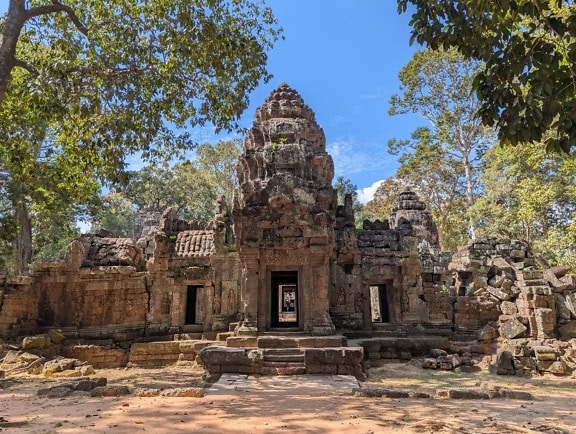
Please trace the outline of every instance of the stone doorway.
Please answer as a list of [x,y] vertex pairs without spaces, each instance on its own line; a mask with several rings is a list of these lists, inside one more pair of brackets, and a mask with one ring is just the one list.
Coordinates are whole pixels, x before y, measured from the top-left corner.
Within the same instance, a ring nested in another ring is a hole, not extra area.
[[294,328],[299,326],[299,300],[298,271],[277,271],[271,273],[271,328]]
[[377,285],[370,285],[369,289],[370,293],[370,297],[371,317],[373,323],[390,323],[390,316],[388,298],[388,294],[387,285],[383,284]]
[[197,285],[189,285],[187,288],[187,296],[186,307],[185,324],[189,325],[192,324],[203,324],[204,315],[203,292],[204,289],[203,286]]

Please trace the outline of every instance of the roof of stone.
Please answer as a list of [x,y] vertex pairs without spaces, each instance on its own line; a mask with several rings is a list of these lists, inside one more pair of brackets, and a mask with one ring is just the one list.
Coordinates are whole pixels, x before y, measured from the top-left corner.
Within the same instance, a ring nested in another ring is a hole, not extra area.
[[426,204],[420,200],[417,194],[409,189],[406,189],[400,193],[393,203],[393,211],[402,210],[426,210]]
[[213,231],[203,230],[187,230],[178,233],[176,241],[175,250],[176,256],[181,257],[203,257],[210,256],[214,250],[214,236]]
[[303,99],[298,92],[285,83],[281,83],[266,99],[262,106],[257,109],[255,117],[256,121],[263,121],[278,118],[296,118],[305,119],[316,122],[314,113],[308,105],[306,105]]

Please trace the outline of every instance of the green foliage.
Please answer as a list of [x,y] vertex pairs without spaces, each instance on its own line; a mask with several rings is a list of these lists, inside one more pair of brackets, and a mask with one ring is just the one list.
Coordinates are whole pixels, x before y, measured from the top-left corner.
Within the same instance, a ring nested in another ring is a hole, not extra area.
[[107,230],[120,237],[124,237],[133,238],[136,219],[136,211],[132,202],[119,193],[109,193],[101,198],[100,202],[92,211],[95,217],[92,219],[90,232],[95,233],[101,229]]
[[196,159],[172,165],[167,162],[159,165],[149,165],[137,171],[130,172],[128,185],[115,193],[104,196],[101,204],[92,209],[92,230],[105,229],[122,236],[132,237],[138,211],[147,208],[163,209],[169,206],[175,208],[181,217],[192,220],[211,220],[214,216],[215,203],[218,195],[223,194],[230,206],[238,188],[236,168],[241,144],[235,140],[224,140],[214,145],[206,144],[200,145],[196,150]]
[[547,152],[543,144],[530,144],[510,152],[510,148],[496,147],[487,152],[483,181],[485,185],[485,195],[477,201],[471,212],[478,223],[480,235],[523,239],[531,243],[536,253],[552,264],[573,262],[576,254],[576,234],[573,230],[576,212],[576,159],[572,156]]
[[367,203],[365,207],[367,211],[374,219],[378,219],[382,221],[388,220],[392,212],[392,206],[394,201],[398,195],[403,189],[405,185],[403,181],[393,177],[391,177],[384,180],[377,189],[372,200]]
[[41,261],[47,261],[63,259],[67,247],[69,243],[81,234],[76,226],[75,217],[76,213],[72,211],[67,213],[65,212],[37,214],[33,215],[34,224],[33,235],[33,250],[35,259]]
[[[190,128],[211,123],[219,130],[235,128],[240,115],[247,106],[249,93],[263,80],[270,79],[266,69],[267,52],[281,33],[270,10],[259,1],[243,0],[208,0],[160,1],[122,0],[84,2],[79,0],[67,1],[65,10],[60,2],[29,1],[14,0],[38,14],[28,14],[21,33],[9,35],[18,37],[15,68],[11,69],[10,81],[0,107],[0,187],[7,195],[11,209],[3,212],[12,216],[18,207],[43,213],[91,202],[103,183],[113,187],[126,184],[126,157],[138,153],[147,161],[168,158],[195,147],[189,132]],[[17,221],[18,249],[30,248],[27,220],[36,213],[22,212]],[[9,14],[3,19],[2,36],[14,30],[14,17]],[[6,52],[0,50],[0,66],[6,66]],[[0,76],[1,86],[7,85],[7,77]],[[18,255],[27,263],[30,255]]]
[[500,141],[514,145],[535,141],[544,142],[548,150],[561,150],[568,152],[573,148],[576,130],[576,4],[572,1],[515,0],[493,1],[464,0],[456,2],[449,0],[397,0],[399,12],[406,13],[409,3],[415,8],[411,22],[413,28],[411,41],[426,44],[433,50],[455,48],[466,58],[479,60],[484,63],[474,79],[474,88],[481,103],[480,114],[485,124],[497,128]]

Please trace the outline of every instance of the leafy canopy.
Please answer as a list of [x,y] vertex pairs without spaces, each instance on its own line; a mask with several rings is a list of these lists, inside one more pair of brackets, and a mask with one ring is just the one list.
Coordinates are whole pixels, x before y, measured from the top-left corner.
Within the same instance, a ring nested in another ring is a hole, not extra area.
[[504,143],[514,144],[544,141],[548,150],[560,150],[568,152],[574,147],[576,138],[576,6],[573,0],[509,0],[489,1],[467,0],[397,0],[399,13],[413,11],[411,22],[413,28],[411,41],[426,45],[432,49],[455,48],[465,57],[482,61],[484,65],[475,77],[474,88],[481,103],[480,112],[484,124],[497,127],[499,139]]
[[127,156],[136,154],[147,160],[171,157],[196,146],[189,132],[192,128],[212,124],[218,130],[236,128],[239,117],[247,106],[249,93],[262,81],[271,78],[266,69],[267,52],[282,33],[270,9],[259,0],[159,0],[152,2],[140,0],[81,1],[71,0],[64,4],[57,0],[10,0],[9,14],[0,19],[0,86],[3,91],[0,100],[0,190],[8,196],[8,204],[0,216],[6,227],[18,232],[18,250],[28,250],[21,255],[20,271],[30,259],[34,212],[29,211],[35,207],[48,210],[86,204],[103,183],[114,186],[128,182],[125,170]]

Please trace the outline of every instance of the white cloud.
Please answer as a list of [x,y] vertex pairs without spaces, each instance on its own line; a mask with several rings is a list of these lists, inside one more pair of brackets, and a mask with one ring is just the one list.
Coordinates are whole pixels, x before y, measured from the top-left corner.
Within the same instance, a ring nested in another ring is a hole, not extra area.
[[385,180],[379,180],[375,182],[370,186],[357,190],[358,195],[358,199],[362,204],[366,204],[368,202],[373,198],[375,193],[378,188],[384,181]]
[[393,170],[391,159],[383,148],[374,152],[366,152],[379,148],[376,146],[371,146],[361,145],[350,139],[341,139],[328,144],[327,151],[332,157],[334,161],[336,175],[339,176],[349,177],[354,174],[377,171],[382,172],[389,172]]

